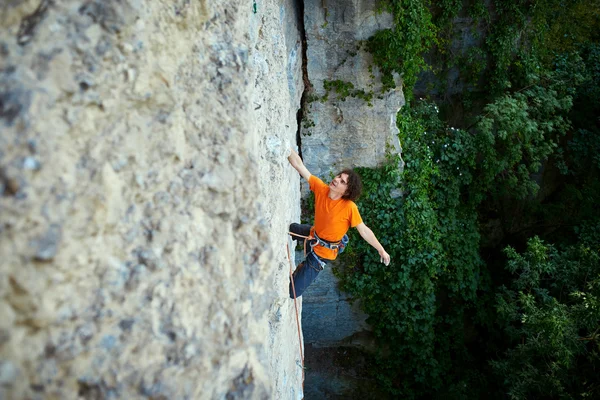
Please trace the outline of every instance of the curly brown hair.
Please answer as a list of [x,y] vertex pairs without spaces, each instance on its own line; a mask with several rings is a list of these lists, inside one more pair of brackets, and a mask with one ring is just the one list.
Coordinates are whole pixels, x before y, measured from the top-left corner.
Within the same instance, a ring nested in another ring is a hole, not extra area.
[[347,183],[347,187],[346,191],[342,197],[344,199],[355,201],[359,198],[362,192],[363,187],[360,176],[354,170],[350,169],[343,169],[338,175],[344,174],[348,175]]

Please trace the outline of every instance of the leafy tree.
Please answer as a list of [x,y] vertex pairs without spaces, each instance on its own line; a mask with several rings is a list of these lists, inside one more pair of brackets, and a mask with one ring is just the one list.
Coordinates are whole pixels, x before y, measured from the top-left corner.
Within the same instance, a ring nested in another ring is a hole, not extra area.
[[507,268],[514,277],[509,287],[501,287],[497,296],[498,325],[505,332],[510,344],[502,359],[490,361],[498,377],[503,380],[509,397],[513,399],[558,398],[562,399],[583,398],[597,398],[600,394],[600,383],[594,370],[600,367],[600,276],[597,271],[600,264],[600,237],[585,236],[582,244],[560,251],[536,237],[529,240],[526,253],[520,254],[510,247],[505,250],[509,260]]

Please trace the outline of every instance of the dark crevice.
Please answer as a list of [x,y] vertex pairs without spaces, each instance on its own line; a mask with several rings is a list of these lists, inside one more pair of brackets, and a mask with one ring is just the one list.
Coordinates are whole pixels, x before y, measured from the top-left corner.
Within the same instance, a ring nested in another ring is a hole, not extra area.
[[302,59],[302,69],[304,88],[301,98],[300,107],[297,112],[297,124],[296,143],[298,148],[298,152],[301,158],[302,156],[302,150],[301,129],[302,121],[305,115],[305,109],[307,106],[307,100],[308,94],[313,90],[308,76],[307,63],[307,46],[306,33],[304,23],[304,0],[298,0],[297,3],[298,23],[301,40],[302,50],[301,49]]
[[303,115],[303,110],[304,96],[305,98],[304,92],[301,99],[301,107],[298,109],[297,114],[297,124],[298,126],[296,134],[296,143],[298,150],[298,154],[302,157],[301,136],[301,126]]
[[50,6],[53,5],[53,1],[49,0],[42,0],[35,11],[31,14],[25,17],[21,22],[17,35],[17,43],[22,46],[23,46],[30,42],[35,32],[36,27],[45,16]]

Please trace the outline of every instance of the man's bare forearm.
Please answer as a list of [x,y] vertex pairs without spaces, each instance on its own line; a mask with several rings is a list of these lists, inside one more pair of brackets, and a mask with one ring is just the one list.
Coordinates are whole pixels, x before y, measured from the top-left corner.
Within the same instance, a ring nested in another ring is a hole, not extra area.
[[357,228],[361,237],[377,250],[380,256],[380,259],[386,266],[389,265],[391,257],[385,250],[374,234],[371,229],[367,227],[363,222],[357,226]]
[[300,157],[294,150],[290,148],[290,155],[288,156],[288,160],[292,166],[293,167],[299,172],[302,177],[308,181],[311,175],[311,174],[308,170],[303,163],[302,159]]
[[384,251],[383,247],[378,240],[375,235],[370,228],[366,227],[365,228],[361,233],[359,230],[359,232],[365,241],[366,241],[379,252]]
[[296,169],[298,169],[299,166],[303,165],[303,163],[299,155],[291,148],[288,150],[290,151],[290,155],[288,156],[288,160],[292,166]]

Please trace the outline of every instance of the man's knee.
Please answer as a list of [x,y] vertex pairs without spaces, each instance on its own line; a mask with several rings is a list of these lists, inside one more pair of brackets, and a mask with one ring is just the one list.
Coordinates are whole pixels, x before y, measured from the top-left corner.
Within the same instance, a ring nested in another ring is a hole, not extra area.
[[289,226],[289,230],[290,232],[299,233],[302,229],[302,225],[298,223],[291,223]]
[[289,225],[289,231],[296,234],[304,236],[308,236],[310,233],[311,229],[311,225],[307,224],[305,224],[293,223]]
[[289,292],[290,298],[294,298],[294,293],[296,297],[300,297],[306,288],[312,281],[308,282],[307,286],[307,272],[309,275],[311,271],[305,270],[307,266],[305,261],[301,262],[295,270],[292,275],[292,279],[290,279],[289,288]]
[[289,232],[294,233],[291,235],[292,239],[292,240],[296,240],[299,244],[302,244],[304,240],[304,237],[309,235],[310,231],[310,227],[309,226],[307,230],[305,225],[296,223],[292,223],[289,227]]
[[[303,290],[302,289],[293,287],[291,282],[290,281],[289,288],[289,295],[291,299],[297,298],[301,296],[303,292]],[[295,297],[294,294],[294,292],[295,293]],[[295,292],[294,291],[295,288]]]

